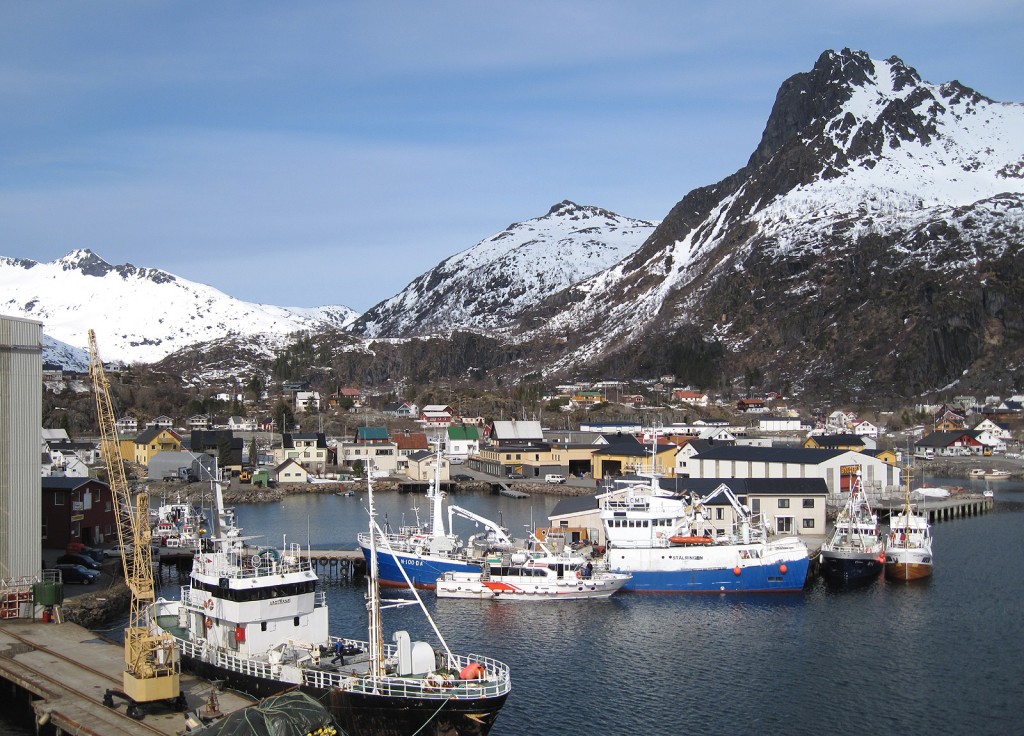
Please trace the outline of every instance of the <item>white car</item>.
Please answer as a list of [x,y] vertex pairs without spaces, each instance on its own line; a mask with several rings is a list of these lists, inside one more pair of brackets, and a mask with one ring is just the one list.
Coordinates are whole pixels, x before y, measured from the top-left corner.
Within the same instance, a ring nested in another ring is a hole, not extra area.
[[566,482],[566,480],[564,476],[560,474],[545,474],[545,482],[551,484],[562,484]]
[[[118,546],[114,546],[103,551],[104,556],[105,558],[122,557],[122,547]],[[126,549],[128,554],[131,555],[133,550],[133,545],[127,545]]]

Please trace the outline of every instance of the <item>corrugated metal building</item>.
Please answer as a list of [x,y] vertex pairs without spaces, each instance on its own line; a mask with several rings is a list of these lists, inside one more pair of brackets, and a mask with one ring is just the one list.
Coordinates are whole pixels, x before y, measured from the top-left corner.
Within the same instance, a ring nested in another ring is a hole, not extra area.
[[42,324],[34,321],[0,315],[0,578],[7,580],[37,575],[41,569],[41,517],[40,438],[42,387]]

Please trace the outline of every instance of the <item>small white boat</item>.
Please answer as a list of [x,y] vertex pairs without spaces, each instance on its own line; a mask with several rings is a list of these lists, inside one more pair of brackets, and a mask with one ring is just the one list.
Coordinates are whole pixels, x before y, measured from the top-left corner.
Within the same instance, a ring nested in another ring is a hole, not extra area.
[[542,545],[543,553],[539,557],[523,553],[507,554],[500,564],[485,564],[480,572],[449,571],[437,579],[435,590],[437,597],[488,600],[537,601],[544,600],[570,600],[609,597],[623,587],[632,577],[629,573],[615,573],[595,568],[589,558],[576,554],[555,555]]
[[970,470],[969,477],[974,478],[983,478],[986,472],[983,468],[975,468]]
[[1011,474],[1009,471],[992,469],[984,472],[983,477],[986,480],[1004,480],[1010,478]]

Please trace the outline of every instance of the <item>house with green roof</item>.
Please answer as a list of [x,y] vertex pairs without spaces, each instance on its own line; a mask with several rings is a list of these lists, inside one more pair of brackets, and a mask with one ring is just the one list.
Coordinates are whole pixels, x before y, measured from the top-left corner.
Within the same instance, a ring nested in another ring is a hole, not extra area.
[[452,463],[464,463],[469,456],[478,454],[480,449],[480,433],[477,427],[461,425],[447,427],[447,439],[445,447],[445,454]]

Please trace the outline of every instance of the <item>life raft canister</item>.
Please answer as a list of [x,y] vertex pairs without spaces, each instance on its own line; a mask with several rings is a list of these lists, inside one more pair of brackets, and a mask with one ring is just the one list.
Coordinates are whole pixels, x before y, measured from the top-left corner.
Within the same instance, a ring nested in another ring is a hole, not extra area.
[[464,680],[483,679],[486,677],[486,673],[485,668],[480,664],[475,662],[471,662],[460,671],[460,679]]

